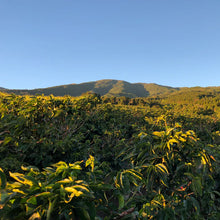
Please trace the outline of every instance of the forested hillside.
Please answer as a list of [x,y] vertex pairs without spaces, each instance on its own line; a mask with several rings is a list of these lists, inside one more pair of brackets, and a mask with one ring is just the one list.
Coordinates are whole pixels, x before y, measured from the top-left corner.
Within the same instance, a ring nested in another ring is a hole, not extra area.
[[122,96],[130,98],[146,97],[165,96],[169,96],[174,94],[178,96],[181,94],[185,95],[188,93],[195,94],[203,92],[212,94],[211,93],[215,94],[220,93],[220,87],[179,87],[181,88],[176,87],[172,87],[159,85],[152,83],[130,83],[125,81],[117,80],[101,80],[97,81],[78,84],[72,84],[52,87],[39,89],[27,90],[17,90],[13,89],[9,90],[9,89],[0,88],[0,91],[11,93],[19,95],[39,95],[43,94],[48,96],[51,95],[58,96],[62,96],[69,95],[75,97],[80,96],[86,93],[95,93],[107,97],[122,97]]
[[[152,90],[155,96],[140,98],[102,96],[95,94],[87,94],[75,98],[70,96],[60,97],[38,95],[28,96],[0,93],[0,184],[1,188],[0,199],[0,219],[66,219],[79,220],[83,219],[100,220],[123,219],[137,220],[148,219],[184,219],[220,220],[220,97],[219,88],[194,88],[190,90],[186,88],[169,94],[164,92],[161,96]],[[107,82],[113,96],[125,83],[117,83],[113,89]],[[130,87],[125,93],[133,93]],[[96,84],[100,92],[102,87]],[[140,87],[139,93],[144,89]]]
[[117,80],[101,80],[97,81],[78,84],[73,84],[51,87],[42,89],[24,90],[5,90],[9,93],[14,93],[20,95],[32,95],[39,94],[59,96],[69,95],[72,96],[79,96],[85,93],[96,93],[102,96],[106,96],[108,97],[113,96],[117,97],[124,96],[132,98],[139,97],[145,97],[167,93],[170,93],[179,90],[178,88],[174,88],[166,86],[163,86],[151,83],[130,83],[125,81]]

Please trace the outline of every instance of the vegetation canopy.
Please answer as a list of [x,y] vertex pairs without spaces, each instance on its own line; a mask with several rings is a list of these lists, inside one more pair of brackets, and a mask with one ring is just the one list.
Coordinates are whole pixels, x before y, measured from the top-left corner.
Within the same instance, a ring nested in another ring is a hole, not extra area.
[[[193,219],[216,220],[220,219],[220,95],[219,90],[196,88],[191,90],[179,90],[169,95],[164,94],[142,98],[103,96],[90,92],[76,98],[69,96],[59,97],[39,95],[20,95],[0,93],[0,215],[0,219],[47,219],[96,220],[131,219],[135,220],[150,219]],[[125,84],[119,83],[117,88]]]

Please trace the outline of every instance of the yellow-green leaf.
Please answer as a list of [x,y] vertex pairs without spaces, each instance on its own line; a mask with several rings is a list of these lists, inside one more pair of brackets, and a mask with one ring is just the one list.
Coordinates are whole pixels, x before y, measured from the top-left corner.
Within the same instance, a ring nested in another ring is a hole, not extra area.
[[118,208],[119,210],[123,208],[125,203],[124,202],[124,196],[121,194],[118,195],[119,207]]
[[3,189],[6,187],[6,176],[3,170],[0,168],[0,188]]
[[91,166],[91,170],[93,173],[94,169],[94,164],[95,160],[93,156],[90,155],[89,159],[86,161],[86,167],[90,165]]

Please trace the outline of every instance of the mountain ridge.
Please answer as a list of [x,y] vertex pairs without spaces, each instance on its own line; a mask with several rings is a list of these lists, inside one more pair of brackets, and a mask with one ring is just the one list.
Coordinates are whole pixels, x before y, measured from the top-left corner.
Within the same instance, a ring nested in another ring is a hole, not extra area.
[[96,93],[100,95],[109,97],[113,96],[117,97],[124,96],[132,98],[141,97],[146,97],[162,95],[166,95],[181,91],[191,90],[193,91],[197,89],[202,90],[212,90],[216,89],[220,91],[220,87],[174,87],[161,85],[154,83],[132,83],[125,81],[121,80],[107,79],[102,79],[104,80],[93,81],[76,84],[73,83],[64,85],[54,86],[45,88],[31,89],[8,89],[0,87],[0,91],[10,93],[14,93],[18,95],[34,95],[39,94],[59,96],[69,95],[72,96],[79,96],[86,93]]

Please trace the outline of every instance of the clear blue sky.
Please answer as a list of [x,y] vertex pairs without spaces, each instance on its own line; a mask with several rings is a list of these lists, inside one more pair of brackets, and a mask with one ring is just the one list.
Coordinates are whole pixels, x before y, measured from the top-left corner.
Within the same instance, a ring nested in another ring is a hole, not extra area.
[[51,86],[92,81],[103,79],[116,79],[134,82],[154,83],[176,87],[189,86],[220,86],[220,0],[0,0],[0,87],[23,89],[39,88]]

